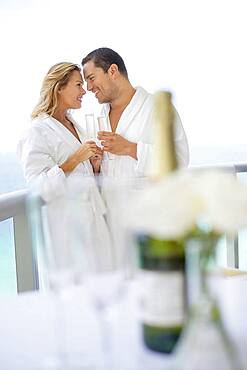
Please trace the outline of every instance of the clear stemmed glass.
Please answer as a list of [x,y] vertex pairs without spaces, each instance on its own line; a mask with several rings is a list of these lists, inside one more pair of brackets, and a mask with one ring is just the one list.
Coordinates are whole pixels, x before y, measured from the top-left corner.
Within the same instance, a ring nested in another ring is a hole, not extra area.
[[127,187],[109,179],[100,183],[103,195],[107,205],[107,214],[106,216],[110,233],[110,240],[107,242],[104,238],[100,237],[96,240],[94,231],[88,226],[86,235],[87,241],[87,247],[84,249],[86,257],[84,284],[86,285],[91,301],[99,316],[99,321],[101,325],[102,339],[102,344],[105,362],[104,365],[106,369],[114,369],[118,367],[114,359],[114,355],[113,326],[115,322],[113,319],[117,312],[117,306],[127,291],[131,266],[131,245],[128,241],[128,233],[124,226],[124,214],[123,210],[126,205],[126,198],[129,192]]
[[60,370],[64,369],[75,370],[73,369],[90,370],[95,369],[93,361],[85,352],[81,347],[81,352],[71,354],[71,349],[67,346],[65,309],[68,305],[73,303],[73,288],[80,286],[82,277],[83,267],[83,234],[85,219],[92,219],[92,208],[90,202],[89,193],[83,184],[88,180],[84,177],[79,176],[71,177],[59,181],[54,187],[54,182],[48,180],[38,184],[31,191],[28,202],[30,222],[35,252],[39,273],[41,277],[41,285],[45,286],[52,294],[55,305],[55,320],[54,324],[56,345],[57,349],[56,353],[48,355],[40,365],[39,369]]
[[[102,131],[111,131],[110,126],[110,124],[107,116],[99,116],[98,118],[97,116],[99,130]],[[111,160],[115,158],[113,156],[112,154],[108,152],[104,152],[105,157],[107,160]]]
[[218,241],[218,237],[210,237],[206,238],[192,237],[187,240],[186,245],[186,262],[187,266],[186,270],[188,281],[189,312],[187,321],[175,351],[175,359],[174,370],[220,369],[229,370],[242,370],[235,345],[226,330],[223,322],[219,306],[210,286],[208,279],[209,271],[215,267],[215,256],[216,246]]
[[[116,156],[113,154],[109,152],[104,151],[103,162],[102,160],[101,169],[101,173],[110,177],[114,177],[115,168],[115,164],[114,159],[116,159]],[[99,129],[101,131],[107,131],[111,132],[111,129],[109,120],[107,116],[100,116],[98,117],[97,117]],[[102,148],[103,149],[104,149],[103,145]]]
[[87,137],[88,140],[92,140],[96,142],[98,141],[97,137],[97,133],[99,129],[97,123],[97,121],[95,121],[94,114],[85,114],[86,129]]

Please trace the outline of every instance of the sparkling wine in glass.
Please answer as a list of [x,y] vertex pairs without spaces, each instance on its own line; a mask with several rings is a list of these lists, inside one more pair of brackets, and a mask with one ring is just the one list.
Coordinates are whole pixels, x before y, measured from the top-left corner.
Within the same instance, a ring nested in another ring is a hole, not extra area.
[[[109,120],[107,116],[99,116],[98,118],[97,116],[99,131],[109,131],[110,133],[111,129]],[[114,155],[113,154],[108,152],[104,152],[105,159],[110,160],[114,159]]]
[[96,142],[98,141],[97,137],[97,133],[99,129],[98,128],[97,121],[95,121],[94,114],[85,114],[86,129],[87,137],[88,140],[92,140]]

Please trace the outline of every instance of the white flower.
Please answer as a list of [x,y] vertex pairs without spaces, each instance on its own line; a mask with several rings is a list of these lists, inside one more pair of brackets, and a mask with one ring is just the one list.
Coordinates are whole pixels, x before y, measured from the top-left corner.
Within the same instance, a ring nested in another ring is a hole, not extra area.
[[198,192],[200,192],[200,196],[204,203],[204,209],[203,214],[205,218],[214,230],[221,233],[226,233],[230,234],[235,232],[241,228],[247,226],[247,188],[246,184],[239,182],[233,174],[216,171],[212,172],[210,171],[201,174],[197,180]]
[[220,171],[204,170],[194,170],[190,171],[180,170],[173,173],[157,183],[152,184],[146,189],[142,190],[135,201],[130,213],[128,224],[134,231],[151,234],[159,238],[172,239],[176,239],[184,236],[194,229],[197,225],[199,220],[203,219],[212,230],[222,233],[231,233],[236,231],[241,227],[247,226],[247,187],[245,184],[238,182],[233,174]]
[[185,171],[176,172],[157,183],[151,185],[140,193],[134,205],[129,218],[129,223],[134,230],[155,235],[161,238],[168,238],[175,239],[190,229],[195,225],[198,213],[200,213],[201,205],[196,193],[192,191],[191,184],[191,174]]

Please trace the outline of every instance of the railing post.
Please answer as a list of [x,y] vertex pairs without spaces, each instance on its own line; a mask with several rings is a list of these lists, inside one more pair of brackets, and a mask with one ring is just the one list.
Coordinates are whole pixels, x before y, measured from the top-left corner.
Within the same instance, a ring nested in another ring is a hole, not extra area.
[[18,293],[38,289],[38,275],[32,248],[32,244],[31,233],[29,229],[28,214],[27,215],[26,202],[28,191],[26,190],[21,190],[16,192],[1,194],[0,197],[0,222],[9,218],[13,218],[15,253],[17,288]]
[[18,293],[26,291],[34,290],[38,290],[38,280],[37,271],[32,249],[32,242],[26,213],[26,209],[24,209],[24,212],[18,214],[13,217],[15,248],[16,272],[17,285],[17,289]]
[[[238,232],[236,235],[232,236],[227,236],[226,239],[226,243],[227,261],[227,266],[231,268],[239,268],[239,257],[238,238]],[[240,169],[237,168],[237,165],[233,164],[234,171],[233,172],[236,177]]]
[[239,268],[239,257],[238,238],[238,233],[237,235],[230,237],[229,235],[226,239],[227,260],[227,266],[233,268]]

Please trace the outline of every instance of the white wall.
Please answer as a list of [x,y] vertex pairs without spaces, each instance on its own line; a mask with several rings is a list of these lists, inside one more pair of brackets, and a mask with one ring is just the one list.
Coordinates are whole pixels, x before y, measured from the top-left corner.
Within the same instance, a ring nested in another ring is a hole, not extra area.
[[[50,66],[60,61],[70,61],[80,63],[83,56],[96,47],[105,46],[111,47],[120,53],[126,63],[130,78],[134,85],[141,85],[152,92],[160,88],[170,88],[174,93],[176,106],[181,116],[196,161],[196,147],[208,146],[227,148],[229,154],[229,146],[237,148],[241,151],[240,157],[245,155],[245,127],[247,122],[246,99],[247,77],[246,79],[247,57],[245,52],[247,28],[244,0],[154,0],[150,1],[126,0],[121,2],[116,0],[94,0],[90,1],[78,0],[0,0],[0,29],[1,39],[0,84],[1,120],[0,131],[0,152],[15,150],[16,143],[24,128],[28,127],[30,113],[38,98],[41,81]],[[92,100],[88,97],[84,100],[85,106]]]

